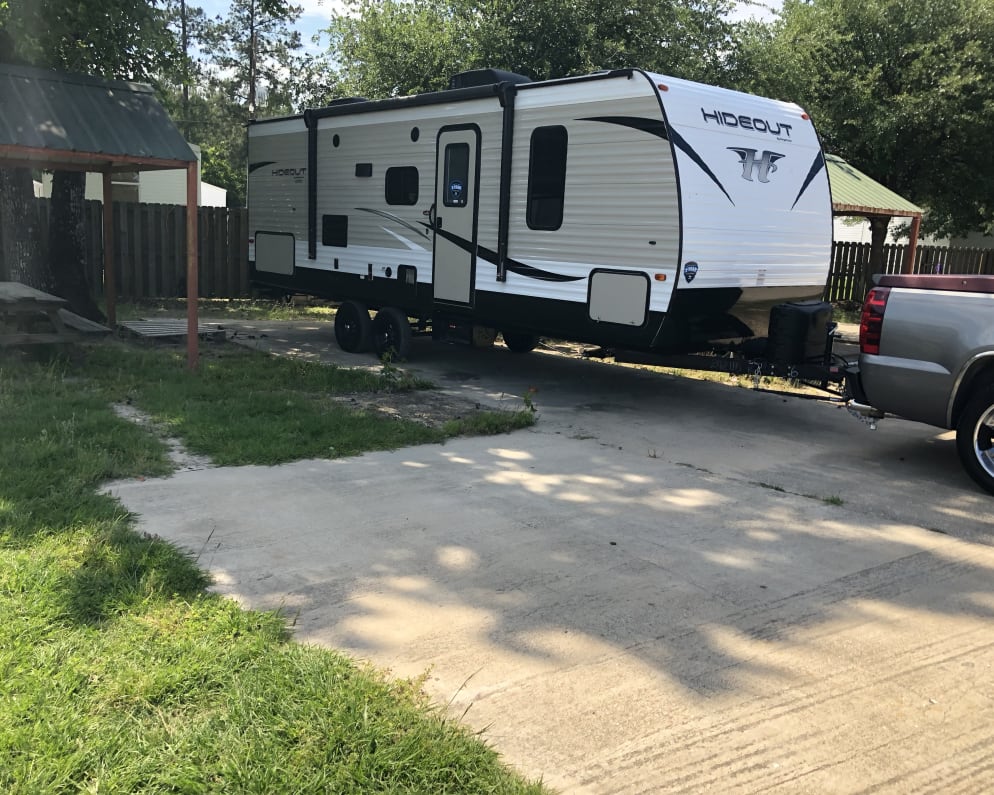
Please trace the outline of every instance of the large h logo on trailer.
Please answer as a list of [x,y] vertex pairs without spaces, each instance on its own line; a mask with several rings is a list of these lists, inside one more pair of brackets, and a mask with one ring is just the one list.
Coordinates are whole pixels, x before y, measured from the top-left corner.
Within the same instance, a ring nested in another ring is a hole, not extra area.
[[748,181],[753,181],[753,172],[757,173],[758,182],[769,183],[769,175],[777,170],[776,162],[786,156],[783,154],[765,150],[757,157],[757,150],[749,148],[728,147],[729,150],[737,153],[743,166],[742,178]]

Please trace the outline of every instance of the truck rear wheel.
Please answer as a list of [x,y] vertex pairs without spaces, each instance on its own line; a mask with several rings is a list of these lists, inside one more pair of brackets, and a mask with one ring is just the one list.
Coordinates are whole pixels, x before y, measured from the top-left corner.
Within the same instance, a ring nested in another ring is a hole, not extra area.
[[962,463],[970,477],[985,490],[994,494],[994,385],[983,386],[969,401],[960,416],[956,429],[957,449]]
[[334,327],[336,340],[341,349],[350,353],[362,353],[370,350],[372,346],[372,323],[367,309],[365,305],[355,301],[346,301],[336,310]]
[[384,307],[379,310],[373,321],[373,343],[376,353],[381,357],[386,354],[390,354],[395,360],[405,360],[410,353],[413,336],[409,319],[403,311],[394,307]]

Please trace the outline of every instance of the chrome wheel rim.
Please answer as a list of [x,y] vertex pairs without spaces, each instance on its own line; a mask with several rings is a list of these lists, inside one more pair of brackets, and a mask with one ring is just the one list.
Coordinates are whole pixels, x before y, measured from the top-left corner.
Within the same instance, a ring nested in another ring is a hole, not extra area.
[[994,436],[994,405],[990,405],[979,418],[974,429],[973,438],[974,453],[978,462],[988,475],[994,478],[994,444],[992,444],[992,436]]

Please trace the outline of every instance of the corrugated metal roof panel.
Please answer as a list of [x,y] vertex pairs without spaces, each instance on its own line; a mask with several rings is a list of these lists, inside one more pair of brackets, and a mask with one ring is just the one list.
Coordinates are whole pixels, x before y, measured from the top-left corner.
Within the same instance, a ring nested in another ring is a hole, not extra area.
[[108,80],[89,76],[56,72],[18,65],[0,64],[0,145],[121,157],[149,158],[188,162],[197,158],[155,97],[150,87],[142,84]]
[[849,209],[858,208],[881,215],[906,216],[923,213],[921,208],[882,185],[837,156],[825,154],[830,181],[833,206],[837,209]]

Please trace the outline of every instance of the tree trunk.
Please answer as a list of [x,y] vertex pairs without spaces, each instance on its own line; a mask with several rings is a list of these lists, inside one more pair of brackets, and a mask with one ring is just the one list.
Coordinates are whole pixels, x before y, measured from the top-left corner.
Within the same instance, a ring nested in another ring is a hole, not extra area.
[[31,170],[23,168],[0,169],[0,281],[15,281],[46,292],[51,292],[54,282],[46,259],[43,254],[38,207],[34,196]]
[[94,321],[103,322],[106,318],[93,297],[87,276],[86,257],[86,229],[84,213],[85,173],[60,171],[54,173],[52,187],[52,199],[49,223],[49,249],[55,294],[67,300],[72,311]]
[[884,251],[890,221],[890,217],[868,217],[871,231],[871,245],[869,261],[865,264],[863,274],[862,295],[865,296],[873,285],[872,275],[885,272]]

